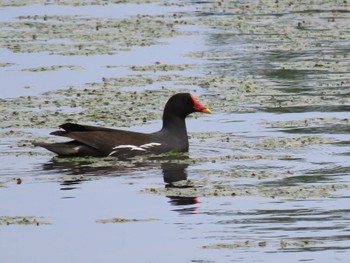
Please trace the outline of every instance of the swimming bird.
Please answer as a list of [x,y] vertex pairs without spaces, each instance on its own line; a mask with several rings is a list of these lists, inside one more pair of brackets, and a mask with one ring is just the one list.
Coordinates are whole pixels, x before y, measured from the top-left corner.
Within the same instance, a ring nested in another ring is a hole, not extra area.
[[71,141],[54,143],[37,142],[33,145],[43,147],[61,157],[87,156],[104,157],[102,156],[130,157],[147,153],[154,154],[159,154],[171,151],[180,152],[187,152],[189,148],[188,138],[185,119],[189,114],[196,112],[211,113],[210,109],[204,106],[190,93],[177,93],[168,100],[164,108],[163,115],[163,123],[162,127],[159,131],[151,133],[143,133],[131,131],[79,124],[71,123],[66,123],[59,126],[62,130],[55,131],[49,134],[53,135],[66,137],[72,139]]

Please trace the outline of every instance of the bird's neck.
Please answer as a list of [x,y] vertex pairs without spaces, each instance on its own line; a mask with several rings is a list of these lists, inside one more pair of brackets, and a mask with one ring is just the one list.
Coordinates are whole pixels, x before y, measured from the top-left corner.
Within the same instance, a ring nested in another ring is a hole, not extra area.
[[163,125],[162,129],[158,132],[158,134],[162,140],[165,138],[165,144],[170,148],[168,149],[183,152],[188,151],[189,145],[186,126],[185,119],[177,116],[171,115],[166,115],[168,116],[163,116]]
[[187,132],[185,118],[179,117],[175,115],[168,114],[164,114],[163,119],[163,125],[162,130],[166,130],[170,132],[173,132],[179,135],[186,136],[187,139]]

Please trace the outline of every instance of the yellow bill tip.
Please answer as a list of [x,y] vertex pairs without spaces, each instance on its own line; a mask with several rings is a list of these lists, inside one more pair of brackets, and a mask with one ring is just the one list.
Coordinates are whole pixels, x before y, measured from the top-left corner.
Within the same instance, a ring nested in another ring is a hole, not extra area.
[[210,114],[213,112],[208,108],[206,108],[201,112]]

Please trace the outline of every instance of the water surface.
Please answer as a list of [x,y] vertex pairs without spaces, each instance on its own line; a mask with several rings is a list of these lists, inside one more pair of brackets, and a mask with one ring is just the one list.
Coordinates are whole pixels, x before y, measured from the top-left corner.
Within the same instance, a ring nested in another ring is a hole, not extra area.
[[[0,137],[0,204],[1,258],[7,262],[222,262],[347,262],[350,255],[349,228],[349,99],[348,40],[347,27],[349,22],[348,3],[321,1],[316,7],[311,4],[287,4],[268,1],[263,9],[257,1],[221,2],[213,3],[185,1],[177,3],[165,2],[74,6],[33,4],[29,1],[26,5],[0,7],[2,32],[0,70],[3,81],[0,97],[2,111]],[[88,159],[58,160],[44,150],[31,147],[31,140],[48,140],[47,135],[66,119],[108,126],[120,126],[143,132],[150,132],[159,128],[161,111],[168,96],[179,91],[190,91],[213,110],[213,115],[198,115],[187,120],[191,151],[186,155],[129,161]],[[110,24],[130,26],[137,25],[137,19],[146,19],[150,24],[161,19],[169,28],[157,27],[160,33],[150,31],[139,37],[145,39],[144,44],[127,43],[98,33]],[[78,36],[61,27],[60,38],[44,32],[38,23],[68,24]],[[71,44],[76,53],[68,55],[57,43]],[[76,42],[95,51],[84,55],[77,49]],[[21,44],[21,36],[28,46],[38,45],[41,50],[26,50]],[[100,42],[83,42],[90,35],[100,38]],[[147,114],[145,124],[140,114]],[[86,26],[78,30],[78,23]],[[12,49],[17,40],[19,47]],[[15,35],[22,30],[22,36]]]

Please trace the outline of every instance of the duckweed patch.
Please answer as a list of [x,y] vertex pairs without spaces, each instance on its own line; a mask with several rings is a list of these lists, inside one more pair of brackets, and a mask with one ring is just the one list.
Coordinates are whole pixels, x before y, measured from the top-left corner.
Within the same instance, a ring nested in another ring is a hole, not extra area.
[[[307,119],[299,120],[283,121],[269,122],[263,123],[269,128],[279,129],[284,132],[298,134],[302,133],[307,134],[349,134],[349,126],[350,120],[347,118],[305,118]],[[335,141],[330,139],[329,143],[335,143]]]
[[3,0],[5,1],[1,1],[0,6],[19,6],[36,4],[53,5],[61,5],[82,6],[99,5],[114,4],[133,3],[137,4],[148,3],[155,3],[160,1],[154,0],[131,0],[125,1],[127,0],[88,0],[84,1],[78,0],[62,0],[58,1],[38,0]]
[[[257,0],[246,5],[241,3],[224,3],[214,2],[201,5],[203,12],[225,14],[220,16],[202,16],[190,19],[183,13],[158,16],[135,16],[125,19],[88,18],[77,16],[23,16],[18,18],[18,22],[2,24],[8,31],[5,36],[20,34],[19,38],[28,37],[34,45],[45,45],[40,40],[51,39],[69,39],[72,43],[45,43],[49,47],[39,49],[55,53],[64,52],[68,54],[87,54],[116,52],[118,48],[127,49],[134,45],[152,45],[162,38],[185,33],[176,28],[176,25],[193,24],[208,26],[219,30],[218,39],[225,38],[229,44],[231,37],[244,39],[243,50],[250,50],[265,63],[273,63],[271,70],[263,72],[258,71],[244,76],[229,74],[215,70],[201,77],[182,77],[180,83],[203,88],[216,96],[211,105],[215,109],[225,109],[225,112],[254,112],[260,110],[279,112],[307,111],[337,104],[340,111],[346,105],[350,87],[347,83],[348,61],[346,54],[333,51],[330,47],[339,43],[340,47],[346,42],[346,4],[340,1],[336,11],[329,7],[334,5],[322,0],[320,3],[308,3],[309,11],[304,12],[305,5],[268,2],[263,8]],[[191,52],[190,56],[195,56],[218,62],[229,61],[232,55],[225,49],[213,51],[212,50]],[[158,71],[185,70],[190,65],[135,65],[130,68],[135,71]],[[147,84],[158,83],[160,78],[140,76]],[[301,56],[312,56],[313,53],[319,55],[317,61],[305,61]],[[19,53],[22,44],[15,41],[5,45],[14,45]],[[279,17],[279,24],[268,22],[277,16]],[[83,4],[102,4],[103,1],[90,1]],[[322,13],[311,11],[320,9],[332,11]],[[62,51],[55,51],[55,45],[62,46]],[[296,72],[299,77],[293,77],[287,72]],[[31,29],[27,35],[19,31]],[[296,16],[292,25],[290,15]],[[139,87],[135,82],[127,86]],[[59,2],[63,4],[74,3],[73,1]],[[279,80],[288,81],[288,87]],[[329,51],[318,54],[326,47]],[[276,49],[275,43],[279,43],[279,49]],[[319,43],[328,43],[325,47]],[[325,30],[325,34],[318,33]],[[24,41],[29,48],[28,41]],[[308,92],[299,92],[304,89]],[[178,76],[173,76],[173,81]],[[306,80],[302,82],[297,79]],[[117,3],[112,1],[107,3]],[[74,100],[71,105],[75,105]]]
[[237,241],[221,243],[217,243],[205,245],[202,246],[203,249],[230,249],[253,248],[266,248],[264,247],[270,248],[290,250],[313,249],[322,248],[326,243],[319,240],[314,240],[305,238],[301,240],[280,240],[279,242],[274,240],[268,241],[255,241],[249,240]]
[[1,69],[3,67],[9,67],[15,65],[14,63],[4,62],[0,63],[0,65]]
[[[69,89],[46,93],[42,96],[30,96],[4,100],[4,103],[0,106],[4,113],[1,118],[1,128],[30,128],[34,127],[39,128],[57,128],[58,125],[66,122],[80,122],[100,124],[111,126],[128,126],[140,124],[153,120],[162,115],[162,108],[155,102],[161,97],[156,92],[134,93],[123,93],[114,88],[90,89],[81,89],[69,88]],[[140,99],[148,96],[150,100],[144,101]],[[165,94],[172,94],[169,90]],[[165,104],[166,100],[162,98]],[[147,112],[146,107],[149,109]]]
[[[216,1],[204,4],[203,11],[213,15],[200,17],[197,22],[215,29],[215,34],[211,35],[210,42],[213,46],[205,51],[194,51],[187,55],[196,57],[205,58],[209,61],[208,71],[215,78],[223,75],[235,78],[243,76],[254,79],[254,85],[246,85],[246,93],[251,92],[254,97],[252,107],[264,111],[280,113],[316,111],[348,111],[347,106],[349,102],[349,59],[344,45],[350,40],[347,33],[347,26],[349,18],[348,3],[343,1],[330,2],[324,1],[311,2],[306,4],[275,1],[268,1],[262,5],[260,1],[252,1],[248,3]],[[253,99],[248,96],[238,96],[234,93],[238,103],[249,102]],[[217,44],[223,48],[217,49]],[[256,87],[258,92],[253,92]]]
[[131,66],[130,69],[134,71],[151,71],[155,72],[160,71],[183,71],[188,69],[191,68],[191,65],[187,64],[176,65],[170,64],[163,64],[159,62],[158,62],[153,65],[141,66]]
[[42,225],[46,225],[51,224],[50,222],[46,221],[44,217],[30,216],[0,216],[0,225],[38,225],[36,226]]
[[83,70],[83,68],[79,66],[73,65],[52,65],[54,66],[38,67],[28,68],[22,69],[22,71],[35,72],[53,71],[64,69],[73,70]]
[[[95,123],[108,126],[121,127],[143,124],[161,118],[163,107],[167,98],[176,92],[187,91],[189,90],[176,88],[184,85],[193,89],[200,88],[205,88],[217,94],[209,100],[205,98],[199,98],[204,104],[209,106],[214,112],[221,112],[224,108],[226,113],[233,112],[255,112],[259,109],[267,109],[272,107],[278,111],[282,111],[287,101],[279,99],[275,95],[267,96],[266,93],[269,89],[267,83],[263,85],[253,79],[246,78],[242,79],[224,76],[218,77],[213,76],[193,77],[188,77],[176,75],[149,75],[140,74],[117,78],[104,78],[101,82],[87,83],[81,87],[70,87],[60,90],[47,92],[40,96],[24,96],[14,99],[6,99],[2,101],[0,108],[5,113],[1,118],[1,124],[2,128],[57,127],[57,123],[75,122]],[[223,90],[232,92],[219,95]],[[133,87],[132,91],[125,90],[126,87]],[[156,83],[159,89],[152,88]],[[293,102],[288,98],[289,103]],[[151,90],[147,88],[152,86]]]
[[181,14],[172,14],[170,15],[139,15],[126,18],[86,17],[82,16],[41,16],[37,15],[31,16],[21,16],[12,22],[0,22],[0,46],[8,49],[14,52],[28,53],[37,52],[47,52],[50,54],[67,55],[83,55],[112,54],[121,51],[126,51],[135,46],[148,46],[160,43],[160,39],[170,38],[176,35],[183,34],[176,30],[176,26],[180,24],[185,24],[188,22],[183,19]]
[[[241,36],[245,39],[247,48],[254,49],[263,49],[272,50],[276,49],[276,42],[279,48],[285,50],[320,50],[331,45],[335,42],[344,40],[344,33],[346,29],[348,10],[348,3],[340,0],[334,2],[324,1],[311,2],[306,4],[275,1],[267,1],[265,5],[261,5],[261,1],[252,1],[247,4],[242,2],[230,3],[221,3],[221,1],[208,3],[204,9],[211,12],[211,14],[225,14],[221,16],[209,16],[200,18],[199,22],[224,31],[234,36]],[[278,18],[278,23],[274,23],[275,19]],[[318,10],[324,10],[320,13]],[[336,5],[337,9],[333,10]],[[318,33],[322,30],[322,34]]]
[[[330,137],[323,137],[308,135],[304,135],[292,137],[283,137],[275,136],[252,138],[239,138],[233,134],[229,133],[213,132],[209,132],[207,133],[191,133],[191,137],[196,140],[198,140],[198,143],[204,143],[207,147],[211,147],[211,149],[221,148],[226,149],[251,149],[267,151],[271,151],[278,149],[295,149],[317,145],[335,143],[339,141],[335,139]],[[226,158],[231,159],[243,158],[245,156],[250,153],[236,152],[234,156],[226,155]],[[270,126],[270,123],[266,124]],[[281,151],[279,154],[283,154]]]
[[332,138],[325,138],[314,136],[302,136],[298,137],[289,138],[283,137],[269,137],[263,138],[253,145],[250,145],[250,148],[254,148],[270,150],[275,149],[295,149],[303,147],[306,147],[314,145],[326,144],[333,143],[337,142],[337,140]]
[[98,219],[97,218],[96,223],[106,224],[113,223],[122,223],[139,222],[144,222],[159,221],[159,219],[153,218],[134,219],[127,218],[111,218],[107,219]]
[[[142,190],[143,193],[154,194],[165,196],[194,197],[195,196],[203,197],[244,196],[257,196],[269,198],[275,198],[280,197],[288,199],[322,198],[335,196],[337,191],[343,189],[349,189],[350,185],[344,184],[322,184],[324,185],[310,183],[305,185],[289,186],[288,187],[280,186],[278,188],[254,183],[248,184],[244,186],[236,186],[235,180],[232,180],[232,176],[227,176],[216,179],[218,180],[211,179],[208,176],[200,180],[189,180],[173,183],[172,187],[164,188],[156,187],[146,188]],[[257,180],[276,177],[263,172],[247,172],[248,178],[259,179]],[[236,178],[241,177],[238,174]]]
[[[170,84],[172,79],[168,76],[146,76],[136,75],[120,78],[104,78],[101,82],[91,83],[87,83],[81,87],[69,87],[65,89],[47,92],[39,96],[23,96],[13,99],[4,99],[1,104],[0,108],[4,113],[1,118],[1,128],[30,128],[34,127],[39,128],[56,128],[60,123],[69,122],[79,122],[92,123],[108,126],[122,127],[143,124],[161,118],[164,105],[169,97],[175,93],[172,88],[172,84],[158,90],[148,90],[147,86],[157,83],[161,86],[166,83]],[[141,91],[121,91],[125,87],[142,87]],[[176,92],[181,92],[186,90],[177,88]]]
[[207,249],[233,249],[242,248],[257,247],[258,245],[257,243],[247,240],[245,241],[238,241],[230,243],[219,243],[215,244],[203,245],[202,248]]

